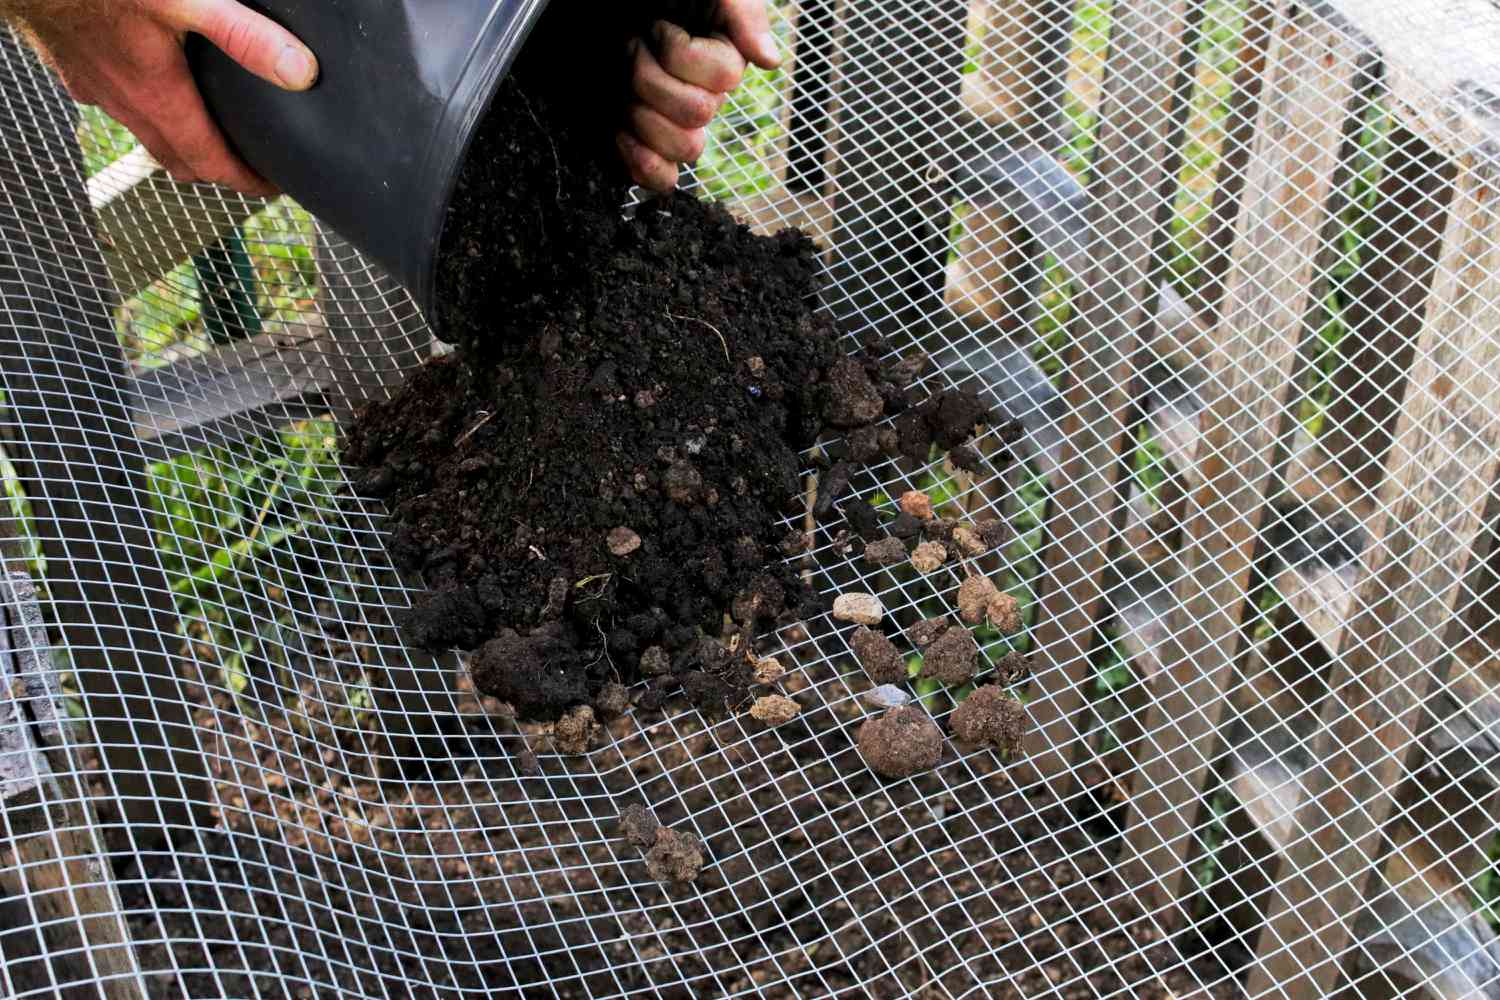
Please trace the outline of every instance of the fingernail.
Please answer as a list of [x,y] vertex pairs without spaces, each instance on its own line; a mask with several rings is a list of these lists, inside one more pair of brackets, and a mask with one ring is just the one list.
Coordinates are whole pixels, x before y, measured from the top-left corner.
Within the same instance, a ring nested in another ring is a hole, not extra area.
[[779,62],[781,58],[779,46],[773,33],[767,31],[758,36],[757,43],[763,57],[766,61],[774,63]]
[[295,45],[286,45],[277,60],[275,70],[277,78],[284,87],[294,90],[304,90],[312,86],[316,78],[317,70],[316,62],[308,51]]

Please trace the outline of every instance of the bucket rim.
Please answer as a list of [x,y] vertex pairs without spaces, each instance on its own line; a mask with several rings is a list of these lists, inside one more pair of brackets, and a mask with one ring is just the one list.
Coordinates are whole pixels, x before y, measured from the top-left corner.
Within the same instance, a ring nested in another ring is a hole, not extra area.
[[415,276],[418,286],[409,290],[420,310],[441,339],[434,302],[439,254],[447,221],[447,212],[462,166],[466,161],[479,125],[549,0],[517,0],[511,3],[496,4],[474,42],[432,132],[422,173],[438,175],[439,183],[429,186],[430,200],[422,215],[430,221],[422,230],[430,234],[431,248],[409,247],[406,253],[415,255],[407,272]]

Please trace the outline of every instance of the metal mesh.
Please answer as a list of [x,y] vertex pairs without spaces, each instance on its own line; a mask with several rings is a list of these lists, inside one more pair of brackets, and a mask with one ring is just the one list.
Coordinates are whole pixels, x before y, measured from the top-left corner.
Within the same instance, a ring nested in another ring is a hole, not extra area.
[[[471,688],[458,658],[414,655],[392,626],[422,581],[395,577],[383,549],[379,506],[354,496],[339,466],[338,422],[439,349],[406,293],[291,202],[256,203],[170,182],[111,122],[72,107],[12,38],[0,43],[0,324],[7,573],[0,594],[0,996],[540,996],[995,997],[1500,996],[1496,797],[1500,710],[1494,563],[1500,309],[1500,11],[1484,0],[1335,0],[1317,5],[1148,0],[804,0],[774,5],[789,65],[750,77],[689,180],[765,231],[800,224],[826,246],[827,304],[854,337],[872,328],[937,360],[926,385],[976,384],[1026,427],[1021,462],[1001,474],[887,460],[850,491],[878,502],[921,487],[960,515],[1000,514],[1016,533],[981,569],[1023,603],[1027,629],[1011,639],[982,636],[990,663],[1012,647],[1031,655],[1032,676],[1013,680],[1032,720],[1027,748],[1012,758],[951,743],[934,771],[898,782],[876,780],[853,749],[853,732],[879,700],[832,621],[812,620],[776,636],[800,719],[771,731],[743,716],[711,721],[682,706],[620,718],[586,757],[556,754],[547,727],[511,725]],[[917,576],[853,561],[825,525],[813,555],[820,589],[874,589],[901,624],[953,606],[959,572]],[[664,889],[618,839],[615,816],[632,801],[701,836],[710,864],[691,888]],[[968,692],[916,682],[901,689],[943,721]]]

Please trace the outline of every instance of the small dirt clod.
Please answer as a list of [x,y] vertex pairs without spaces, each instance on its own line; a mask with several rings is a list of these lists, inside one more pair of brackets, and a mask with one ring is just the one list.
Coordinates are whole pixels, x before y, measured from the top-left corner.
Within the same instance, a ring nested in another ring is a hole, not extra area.
[[907,559],[907,551],[902,539],[891,537],[872,542],[867,545],[864,554],[864,560],[873,565],[883,567],[897,564]]
[[927,574],[932,573],[942,566],[947,560],[947,550],[941,543],[930,541],[919,544],[913,552],[910,560],[913,567],[918,573]]
[[867,627],[861,627],[854,630],[849,639],[851,648],[867,675],[877,684],[897,684],[907,679],[907,671],[905,661],[892,641],[882,633]]
[[695,881],[701,872],[704,862],[703,845],[693,833],[662,827],[657,830],[655,843],[644,856],[648,874],[659,883],[685,884]]
[[1020,631],[1024,625],[1019,601],[1011,594],[999,593],[990,599],[986,607],[986,617],[989,624],[1005,635],[1011,635]]
[[620,835],[631,844],[643,851],[648,850],[656,843],[657,834],[662,826],[651,811],[641,804],[632,803],[620,811],[618,819]]
[[898,539],[908,539],[916,537],[922,532],[923,524],[921,520],[903,510],[891,524],[889,528],[891,534]]
[[933,515],[932,504],[929,495],[924,492],[914,490],[905,492],[900,498],[899,503],[900,509],[905,513],[924,521],[931,519]]
[[800,705],[789,697],[773,694],[756,699],[749,712],[752,718],[771,727],[779,726],[794,719],[801,711]]
[[975,529],[971,525],[961,524],[954,528],[952,535],[953,542],[961,554],[966,557],[973,558],[984,554],[989,548]]
[[935,679],[948,686],[960,686],[972,680],[977,670],[978,646],[972,634],[966,628],[950,628],[937,638],[923,653],[922,677]]
[[1027,727],[1028,717],[1024,706],[996,684],[978,687],[957,706],[951,717],[951,723],[955,737],[966,743],[991,746],[1008,754],[1020,752]]
[[771,685],[780,681],[786,675],[786,670],[775,657],[766,657],[757,661],[753,676],[755,683],[762,685]]
[[554,742],[559,752],[566,754],[579,755],[588,753],[592,742],[600,728],[596,720],[594,709],[587,705],[579,705],[565,713],[554,725]]
[[832,614],[835,620],[862,625],[877,625],[883,619],[885,610],[879,599],[874,595],[866,593],[847,593],[837,596],[833,605]]
[[832,400],[828,414],[829,423],[835,427],[847,428],[871,424],[884,413],[884,404],[879,391],[859,362],[851,358],[841,358],[833,364],[829,372]]
[[639,664],[640,671],[643,676],[650,677],[665,675],[671,671],[671,661],[666,651],[660,646],[650,646],[642,654]]
[[907,631],[908,638],[919,651],[923,651],[951,627],[951,623],[949,619],[940,616],[920,621],[911,626]]
[[600,716],[606,720],[616,718],[624,714],[629,710],[631,703],[631,698],[629,689],[619,683],[609,682],[602,687],[595,700],[595,705]]
[[862,723],[857,735],[857,745],[862,758],[872,771],[887,778],[904,778],[929,770],[937,765],[941,758],[943,738],[941,731],[926,712],[915,706],[901,706]]
[[627,556],[639,549],[642,543],[640,536],[628,527],[620,526],[610,531],[606,540],[608,548],[611,554],[617,557]]
[[971,575],[964,580],[959,589],[956,600],[957,607],[962,620],[971,625],[979,624],[985,618],[990,603],[998,594],[998,590],[992,581],[982,575]]

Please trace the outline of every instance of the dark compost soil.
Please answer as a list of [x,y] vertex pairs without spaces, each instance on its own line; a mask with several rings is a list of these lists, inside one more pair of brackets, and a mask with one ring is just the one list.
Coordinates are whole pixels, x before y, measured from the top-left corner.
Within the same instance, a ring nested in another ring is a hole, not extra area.
[[[440,269],[443,323],[461,350],[414,373],[397,397],[364,411],[351,429],[347,454],[359,492],[384,498],[392,516],[391,554],[398,571],[421,574],[430,589],[406,618],[407,640],[430,651],[470,650],[475,683],[526,718],[553,718],[572,705],[593,700],[606,681],[637,679],[642,655],[671,660],[646,702],[681,687],[701,709],[723,709],[744,701],[753,667],[751,643],[710,642],[815,612],[814,599],[784,560],[778,521],[801,506],[800,455],[825,427],[847,432],[900,413],[895,449],[925,459],[930,446],[957,447],[989,416],[971,393],[910,400],[899,383],[911,365],[881,365],[878,346],[849,358],[832,318],[819,311],[816,248],[798,231],[761,238],[714,205],[680,194],[641,205],[630,219],[619,211],[626,192],[606,120],[554,86],[555,68],[524,59],[503,87],[460,180]],[[837,463],[827,483],[848,483],[848,463]],[[839,491],[831,484],[820,499],[825,514]]]

